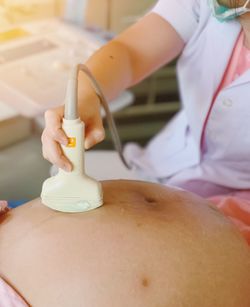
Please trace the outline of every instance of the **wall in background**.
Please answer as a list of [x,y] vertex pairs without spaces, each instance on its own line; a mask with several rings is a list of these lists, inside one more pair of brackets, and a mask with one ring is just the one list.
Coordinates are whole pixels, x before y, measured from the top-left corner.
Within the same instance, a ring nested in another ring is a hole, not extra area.
[[141,1],[127,0],[126,1],[122,0],[0,0],[0,27],[8,26],[13,24],[57,16],[63,16],[77,23],[84,20],[87,25],[100,27],[106,30],[109,30],[116,33],[120,32],[135,22],[149,10],[156,2],[156,0],[145,0]]
[[125,0],[89,0],[88,2],[87,9],[85,15],[85,20],[87,25],[96,25],[108,30],[118,33],[128,27],[135,22],[149,10],[156,2],[156,0],[145,0],[141,1],[129,0],[123,1]]

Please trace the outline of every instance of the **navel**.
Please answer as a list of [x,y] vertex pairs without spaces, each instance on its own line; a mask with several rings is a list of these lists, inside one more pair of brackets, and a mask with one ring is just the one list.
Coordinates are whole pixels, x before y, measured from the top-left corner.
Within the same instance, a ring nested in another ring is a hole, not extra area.
[[147,277],[143,277],[145,278],[142,278],[141,283],[144,288],[148,288],[150,283],[148,278]]
[[155,204],[156,203],[156,199],[151,197],[145,197],[145,201],[150,204]]

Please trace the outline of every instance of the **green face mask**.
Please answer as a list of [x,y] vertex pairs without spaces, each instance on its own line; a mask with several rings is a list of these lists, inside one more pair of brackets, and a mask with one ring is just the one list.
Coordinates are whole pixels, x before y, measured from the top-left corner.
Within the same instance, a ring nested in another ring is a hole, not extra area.
[[250,12],[250,9],[246,7],[250,1],[250,0],[246,0],[245,4],[241,7],[235,8],[229,8],[218,3],[218,0],[208,0],[208,2],[213,14],[218,20],[222,22],[232,20],[239,16],[248,12]]

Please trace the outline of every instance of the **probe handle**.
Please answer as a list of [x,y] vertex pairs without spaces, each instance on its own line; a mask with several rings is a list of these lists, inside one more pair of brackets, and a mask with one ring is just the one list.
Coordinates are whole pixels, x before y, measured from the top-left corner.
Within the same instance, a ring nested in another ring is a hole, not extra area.
[[[63,119],[62,129],[63,129],[68,138],[68,145],[66,146],[62,145],[62,150],[65,156],[69,159],[72,164],[73,168],[72,172],[69,174],[75,175],[79,174],[83,175],[85,173],[84,164],[84,123],[78,118],[79,119],[71,120]],[[65,172],[66,171],[60,170],[61,172]]]

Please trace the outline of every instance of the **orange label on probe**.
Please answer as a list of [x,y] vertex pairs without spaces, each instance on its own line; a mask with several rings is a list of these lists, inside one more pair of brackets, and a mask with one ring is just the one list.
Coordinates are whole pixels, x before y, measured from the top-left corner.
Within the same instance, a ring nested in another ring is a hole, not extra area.
[[67,147],[71,147],[72,148],[76,146],[76,138],[74,137],[70,137],[69,136],[68,141]]

